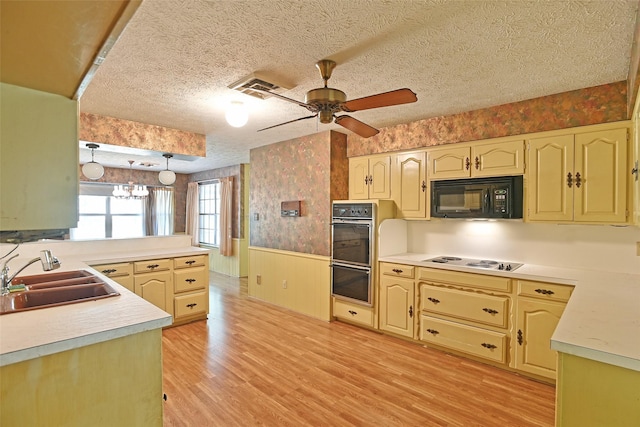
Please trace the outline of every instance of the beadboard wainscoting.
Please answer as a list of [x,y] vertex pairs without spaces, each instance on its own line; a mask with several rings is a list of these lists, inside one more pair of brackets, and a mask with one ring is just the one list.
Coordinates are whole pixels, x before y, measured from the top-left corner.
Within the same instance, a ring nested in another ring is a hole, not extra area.
[[209,257],[210,270],[232,277],[246,277],[248,273],[248,264],[247,253],[248,241],[245,239],[232,239],[233,255],[229,256],[224,256],[220,254],[219,248],[212,246]]
[[249,269],[248,296],[267,302],[322,320],[329,321],[331,316],[330,301],[330,257],[322,256],[249,246]]

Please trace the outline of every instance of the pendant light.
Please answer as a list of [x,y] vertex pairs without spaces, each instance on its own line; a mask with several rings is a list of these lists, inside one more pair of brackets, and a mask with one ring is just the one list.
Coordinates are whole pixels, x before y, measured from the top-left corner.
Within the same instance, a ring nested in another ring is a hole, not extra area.
[[121,199],[143,199],[147,197],[149,193],[146,185],[134,185],[131,177],[133,160],[129,160],[130,170],[130,180],[127,185],[115,185],[112,193],[114,197]]
[[169,170],[169,159],[173,157],[173,155],[167,153],[162,156],[166,158],[166,170],[161,171],[159,174],[159,181],[164,185],[170,186],[174,183],[176,179],[176,175],[173,171]]
[[99,145],[94,143],[89,143],[85,146],[91,150],[91,154],[92,160],[86,163],[82,166],[82,172],[84,176],[91,180],[96,180],[101,178],[104,174],[104,167],[100,164],[94,161],[94,150],[100,147]]

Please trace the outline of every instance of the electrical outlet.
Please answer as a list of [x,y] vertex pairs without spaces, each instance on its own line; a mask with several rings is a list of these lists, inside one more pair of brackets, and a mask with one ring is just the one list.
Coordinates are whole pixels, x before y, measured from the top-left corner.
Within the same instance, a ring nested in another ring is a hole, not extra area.
[[256,278],[257,285],[261,285],[261,275],[257,275]]
[[282,285],[283,289],[287,289],[287,280],[283,280]]

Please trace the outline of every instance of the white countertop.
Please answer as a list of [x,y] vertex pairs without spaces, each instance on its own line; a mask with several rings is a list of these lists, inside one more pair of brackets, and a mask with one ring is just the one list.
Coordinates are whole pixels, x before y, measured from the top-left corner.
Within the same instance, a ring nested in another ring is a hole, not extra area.
[[[145,259],[177,257],[198,254],[207,254],[210,250],[196,247],[182,247],[112,253],[90,253],[79,255],[66,255],[58,256],[62,266],[51,273],[74,270],[86,270],[98,276],[119,292],[119,296],[49,308],[7,314],[0,316],[0,367],[47,355],[167,326],[172,324],[173,317],[90,267],[89,264],[124,262]],[[19,276],[46,274],[38,262],[23,271]],[[18,258],[10,262],[12,266],[23,266],[30,258]]]
[[512,272],[480,269],[427,262],[423,261],[443,254],[404,253],[380,257],[378,261],[397,263],[437,269],[443,269],[529,280],[575,285],[575,288],[551,340],[551,348],[558,351],[634,370],[640,372],[640,274],[634,274],[563,268],[526,264]]

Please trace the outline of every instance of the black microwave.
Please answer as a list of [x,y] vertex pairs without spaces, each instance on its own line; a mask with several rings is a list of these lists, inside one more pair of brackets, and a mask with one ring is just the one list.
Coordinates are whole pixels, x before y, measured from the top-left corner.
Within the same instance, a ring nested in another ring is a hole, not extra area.
[[490,218],[513,219],[522,218],[523,210],[523,176],[509,176],[508,177],[474,178],[431,182],[431,217],[442,218]]

